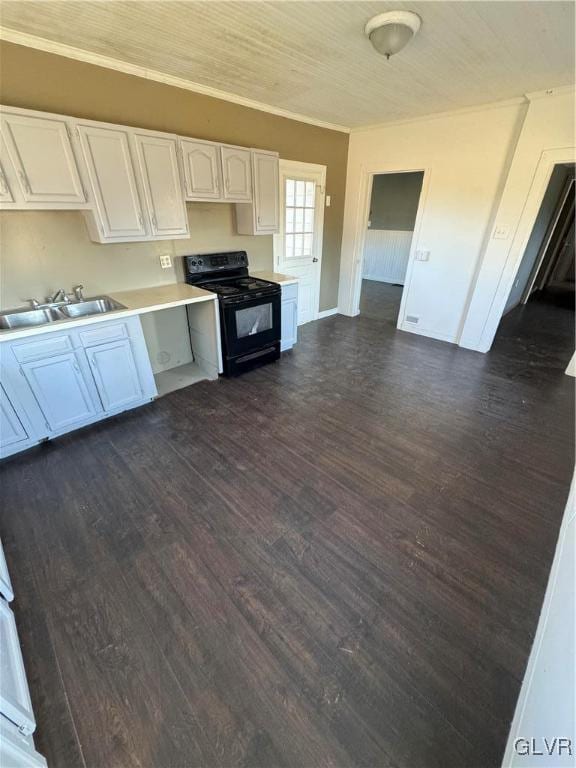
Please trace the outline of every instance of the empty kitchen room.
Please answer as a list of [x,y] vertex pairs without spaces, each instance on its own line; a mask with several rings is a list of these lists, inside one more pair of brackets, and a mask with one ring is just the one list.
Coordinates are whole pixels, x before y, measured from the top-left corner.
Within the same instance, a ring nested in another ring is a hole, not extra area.
[[0,0],[0,768],[563,768],[576,765],[575,444],[575,4],[564,0],[516,0]]

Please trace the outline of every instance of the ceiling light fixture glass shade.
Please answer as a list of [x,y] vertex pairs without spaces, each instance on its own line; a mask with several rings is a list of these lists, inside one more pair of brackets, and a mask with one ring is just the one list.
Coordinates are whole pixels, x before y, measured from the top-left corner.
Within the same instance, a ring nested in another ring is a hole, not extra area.
[[418,31],[421,25],[421,19],[417,14],[410,11],[390,11],[376,16],[369,20],[365,28],[365,33],[369,38],[373,46],[378,53],[385,55],[387,59],[402,50]]

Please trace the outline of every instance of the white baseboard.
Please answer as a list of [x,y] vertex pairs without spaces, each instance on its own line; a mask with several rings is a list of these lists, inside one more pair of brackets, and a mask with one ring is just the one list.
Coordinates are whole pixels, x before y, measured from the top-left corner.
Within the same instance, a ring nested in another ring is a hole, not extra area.
[[338,314],[338,307],[336,307],[326,310],[320,311],[317,316],[317,319],[323,319],[330,316],[337,314]]
[[434,331],[420,327],[416,324],[413,324],[405,321],[399,325],[399,330],[400,330],[438,340],[450,343],[457,343],[456,337],[445,334],[438,333]]

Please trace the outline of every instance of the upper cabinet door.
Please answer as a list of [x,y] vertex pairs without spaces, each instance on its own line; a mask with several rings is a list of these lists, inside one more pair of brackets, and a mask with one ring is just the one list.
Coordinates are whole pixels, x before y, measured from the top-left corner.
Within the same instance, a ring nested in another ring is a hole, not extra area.
[[250,150],[225,146],[221,146],[222,167],[224,186],[224,198],[228,200],[237,201],[252,201],[251,164],[251,154]]
[[7,169],[11,163],[7,153],[5,142],[0,134],[0,203],[14,203],[14,198],[7,173]]
[[63,204],[84,203],[86,199],[69,136],[66,122],[55,118],[47,119],[7,113],[2,116],[2,132],[9,154],[18,176],[24,201],[32,203],[59,203]]
[[258,232],[273,232],[278,231],[279,223],[279,163],[277,155],[263,152],[253,152],[254,187],[255,227]]
[[180,139],[184,169],[186,192],[187,199],[219,199],[223,197],[221,189],[221,166],[220,149],[218,145],[184,139]]
[[134,133],[134,139],[144,185],[144,189],[154,237],[162,238],[188,234],[188,222],[179,169],[177,153],[177,139]]
[[104,239],[147,239],[148,235],[143,213],[141,198],[130,150],[128,129],[119,129],[79,124],[78,129],[81,144],[94,194],[98,224]]

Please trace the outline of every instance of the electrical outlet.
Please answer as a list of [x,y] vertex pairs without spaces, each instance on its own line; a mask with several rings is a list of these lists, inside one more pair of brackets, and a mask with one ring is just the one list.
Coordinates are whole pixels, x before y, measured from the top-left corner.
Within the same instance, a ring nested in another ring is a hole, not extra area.
[[493,235],[494,239],[507,239],[509,235],[509,231],[508,227],[504,226],[496,226],[494,230],[494,234]]
[[428,250],[416,250],[415,253],[415,260],[425,262],[425,261],[429,261],[430,255],[430,251]]
[[166,269],[168,269],[172,267],[172,263],[171,256],[170,254],[165,254],[160,256],[160,262],[161,268]]

